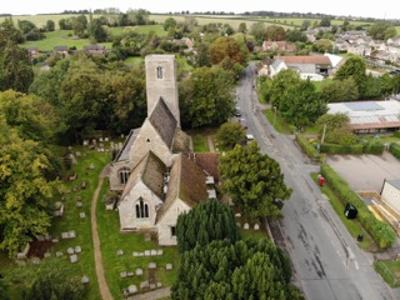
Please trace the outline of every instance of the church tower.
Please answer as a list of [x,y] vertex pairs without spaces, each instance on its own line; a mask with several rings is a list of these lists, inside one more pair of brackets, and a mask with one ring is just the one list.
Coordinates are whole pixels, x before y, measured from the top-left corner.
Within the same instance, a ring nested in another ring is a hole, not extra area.
[[145,59],[146,82],[147,104],[147,115],[149,117],[160,98],[162,98],[177,121],[179,128],[180,126],[180,116],[177,84],[176,63],[174,55],[148,55]]

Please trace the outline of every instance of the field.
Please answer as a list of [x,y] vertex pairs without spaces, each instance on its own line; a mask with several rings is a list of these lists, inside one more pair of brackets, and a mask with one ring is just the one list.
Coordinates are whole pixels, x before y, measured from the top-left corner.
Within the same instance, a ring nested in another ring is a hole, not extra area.
[[[44,26],[48,20],[53,20],[56,24],[56,29],[58,29],[58,21],[64,18],[69,18],[77,15],[70,15],[66,14],[66,15],[53,14],[51,15],[25,15],[13,16],[12,18],[16,24],[19,20],[28,20],[32,22],[38,27],[40,28]],[[7,17],[0,17],[0,22],[1,22]],[[90,15],[86,15],[87,19]],[[93,16],[96,17],[96,15]]]
[[[61,233],[66,231],[75,230],[76,234],[76,238],[69,240],[61,240],[47,251],[52,255],[48,258],[42,259],[38,266],[29,261],[26,266],[18,266],[12,261],[6,257],[4,253],[0,253],[0,258],[1,272],[6,282],[12,286],[12,299],[20,299],[21,287],[30,283],[39,269],[45,271],[51,269],[63,270],[64,277],[77,276],[80,278],[84,275],[88,276],[90,280],[89,289],[89,299],[99,299],[100,297],[95,273],[90,221],[90,208],[92,195],[97,185],[98,179],[98,175],[109,159],[109,154],[90,151],[81,147],[74,147],[74,151],[80,151],[82,156],[78,158],[78,163],[75,168],[78,179],[72,182],[67,182],[66,186],[69,191],[64,202],[65,206],[65,211],[64,216],[55,221],[50,233],[54,237],[60,237]],[[76,264],[71,264],[66,253],[67,248],[81,246],[82,253],[78,254],[79,260]],[[83,181],[87,181],[87,188],[83,189],[77,188]],[[76,203],[79,196],[81,198],[82,208],[77,208]],[[55,257],[56,251],[63,251],[63,257]],[[81,220],[79,215],[80,212],[84,212],[87,216]],[[92,164],[95,169],[88,169]]]

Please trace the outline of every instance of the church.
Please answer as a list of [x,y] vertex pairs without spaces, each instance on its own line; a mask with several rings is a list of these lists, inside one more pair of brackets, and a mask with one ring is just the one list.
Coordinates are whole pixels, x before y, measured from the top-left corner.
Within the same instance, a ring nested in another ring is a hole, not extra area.
[[216,165],[217,159],[217,154],[195,154],[190,151],[190,137],[181,130],[175,55],[150,55],[145,58],[147,106],[147,116],[141,128],[131,130],[122,148],[111,164],[109,179],[110,189],[121,193],[117,206],[119,214],[121,231],[148,231],[157,233],[159,245],[176,245],[176,225],[179,214],[187,212],[197,204],[208,199],[216,198],[214,187],[217,171]]

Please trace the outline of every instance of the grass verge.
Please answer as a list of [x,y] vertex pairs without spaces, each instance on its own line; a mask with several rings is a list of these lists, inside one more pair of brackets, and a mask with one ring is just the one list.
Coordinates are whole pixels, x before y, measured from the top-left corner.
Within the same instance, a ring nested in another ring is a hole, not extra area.
[[292,134],[294,130],[293,126],[289,125],[282,117],[280,117],[279,113],[274,114],[276,113],[271,109],[267,109],[263,112],[268,120],[275,129],[277,131],[280,133],[285,134]]
[[382,261],[377,261],[374,263],[374,267],[377,272],[381,275],[385,282],[389,284],[390,287],[395,288],[400,287],[400,260],[380,260]]

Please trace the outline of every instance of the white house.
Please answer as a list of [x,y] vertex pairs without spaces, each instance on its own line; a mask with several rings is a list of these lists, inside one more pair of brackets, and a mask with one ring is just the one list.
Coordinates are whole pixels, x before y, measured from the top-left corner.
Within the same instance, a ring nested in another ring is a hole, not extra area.
[[386,204],[395,212],[400,216],[400,181],[399,179],[397,180],[385,180],[382,187],[381,194],[381,200]]

